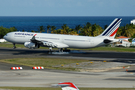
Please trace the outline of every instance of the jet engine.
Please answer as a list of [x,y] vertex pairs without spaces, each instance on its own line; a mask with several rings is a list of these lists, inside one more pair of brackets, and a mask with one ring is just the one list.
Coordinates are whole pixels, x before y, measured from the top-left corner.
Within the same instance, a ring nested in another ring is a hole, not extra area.
[[39,48],[39,44],[34,43],[30,42],[26,42],[25,41],[24,46],[30,49],[34,49]]
[[111,40],[107,39],[106,38],[103,42],[106,44],[111,43],[109,42],[113,42]]

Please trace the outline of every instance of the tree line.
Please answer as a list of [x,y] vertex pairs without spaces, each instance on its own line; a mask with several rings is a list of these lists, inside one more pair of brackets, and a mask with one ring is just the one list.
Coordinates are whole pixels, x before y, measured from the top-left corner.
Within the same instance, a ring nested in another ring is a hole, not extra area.
[[[91,23],[87,22],[86,25],[82,26],[81,25],[77,25],[74,29],[72,28],[70,28],[65,24],[64,23],[62,27],[61,25],[61,29],[57,29],[57,31],[55,26],[52,26],[48,25],[46,29],[46,32],[49,33],[49,32],[57,34],[66,34],[75,35],[90,36],[97,36],[101,34],[108,26],[109,25],[105,25],[104,28],[104,29],[100,26],[96,24],[94,24],[92,25]],[[125,36],[131,38],[135,38],[135,25],[133,24],[126,24],[126,25],[119,27],[118,31],[117,32],[116,36]],[[44,32],[45,30],[44,26],[40,26],[38,30],[38,32]],[[35,32],[34,30],[33,32]]]
[[4,38],[2,37],[7,34],[9,32],[17,31],[18,30],[14,27],[6,28],[2,26],[0,26],[0,38]]
[[[46,28],[43,26],[39,26],[38,31],[31,30],[33,31],[30,32],[41,32],[39,33],[47,31],[45,32],[49,33],[60,34],[75,35],[90,36],[97,36],[101,34],[104,30],[105,29],[107,28],[107,25],[104,26],[104,29],[100,26],[96,24],[92,24],[88,22],[87,21],[86,25],[80,26],[82,25],[78,25],[74,28],[68,28],[70,27],[65,24],[64,23],[61,27],[61,29],[57,29],[56,31],[56,26],[52,26],[48,25]],[[135,38],[135,25],[131,24],[127,24],[124,26],[119,27],[118,31],[116,36],[125,36],[131,38]],[[14,27],[8,28],[6,28],[2,26],[0,28],[0,38],[1,38],[5,35],[7,34],[5,33],[16,31],[18,30]],[[24,29],[23,31],[25,31]]]
[[[90,36],[96,36],[102,33],[103,32],[103,28],[96,24],[94,24],[92,25],[91,23],[87,22],[86,25],[83,26],[79,25],[78,25],[74,28],[68,28],[70,27],[65,24],[64,23],[61,27],[61,29],[57,29],[57,31],[55,26],[52,26],[48,25],[46,29],[47,34],[48,32],[56,34],[62,34],[75,35]],[[38,30],[38,32],[44,32],[45,31],[45,27],[44,26],[40,26]],[[34,32],[33,30],[32,32]]]
[[135,25],[133,24],[126,24],[125,26],[121,26],[118,30],[117,32],[117,36],[125,36],[131,38],[135,38]]

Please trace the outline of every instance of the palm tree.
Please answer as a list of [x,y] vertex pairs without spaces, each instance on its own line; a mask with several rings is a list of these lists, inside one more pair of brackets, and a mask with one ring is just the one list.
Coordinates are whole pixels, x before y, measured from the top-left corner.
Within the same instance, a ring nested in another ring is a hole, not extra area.
[[109,25],[104,25],[104,31],[108,26]]
[[22,31],[23,32],[25,32],[24,28]]
[[87,22],[86,25],[87,28],[90,28],[91,27],[91,23]]
[[68,34],[70,30],[68,26],[65,24],[63,24],[62,29],[64,33],[64,34]]
[[57,28],[55,26],[51,26],[51,33],[54,33],[54,30]]
[[31,32],[36,32],[33,30],[31,30]]
[[40,26],[38,30],[40,33],[45,31],[43,26]]
[[47,28],[47,34],[50,30],[50,27],[52,26],[48,25]]
[[75,29],[79,35],[79,31],[83,28],[79,25],[78,24],[75,28]]

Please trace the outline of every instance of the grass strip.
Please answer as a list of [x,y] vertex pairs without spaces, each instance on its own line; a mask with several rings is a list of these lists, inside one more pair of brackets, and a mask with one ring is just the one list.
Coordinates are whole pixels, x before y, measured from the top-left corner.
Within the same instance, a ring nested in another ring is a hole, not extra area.
[[[76,49],[72,48],[69,50],[86,50],[99,51],[108,51],[121,52],[135,52],[135,48],[131,48],[121,47],[96,47],[96,48],[82,49]],[[13,48],[13,45],[10,43],[0,43],[0,47],[11,48]],[[16,44],[16,47],[19,48],[27,48],[22,44]],[[48,47],[41,47],[38,49],[48,49],[49,51]],[[53,48],[53,50],[59,50],[57,48]]]
[[[84,62],[84,60],[74,59],[65,59],[51,58],[15,58],[13,59],[8,59],[0,60],[0,62],[4,62],[14,64],[23,65],[33,67],[39,66],[43,66],[44,68],[51,69],[53,69],[66,70],[71,71],[78,71],[78,69],[70,67],[64,67],[61,65],[65,65],[73,63],[79,63]],[[85,60],[85,62],[88,62],[90,60]],[[59,66],[61,67],[54,67],[56,66],[60,65]]]

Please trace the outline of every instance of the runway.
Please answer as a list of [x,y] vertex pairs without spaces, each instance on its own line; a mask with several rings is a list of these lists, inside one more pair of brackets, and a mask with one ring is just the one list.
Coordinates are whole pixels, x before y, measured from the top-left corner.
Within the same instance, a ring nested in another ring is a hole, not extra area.
[[[22,54],[22,56],[24,55],[28,55],[26,56],[32,57],[36,55],[37,56],[52,56],[56,57],[54,56],[69,57],[73,57],[88,58],[99,58],[114,59],[125,59],[123,60],[129,59],[134,60],[135,58],[135,53],[121,52],[112,52],[96,51],[86,51],[88,50],[84,51],[79,51],[75,50],[77,51],[72,51],[68,54],[48,54],[48,50],[38,49],[18,49],[4,48],[0,48],[0,55],[1,55],[0,59],[5,58],[4,55],[12,56],[11,55],[14,57],[18,56],[19,58]],[[7,56],[6,58],[8,58]]]
[[[75,72],[71,71],[51,70],[47,69],[43,70],[32,70],[31,67],[23,66],[21,67],[24,67],[24,70],[20,70],[14,71],[16,70],[10,70],[10,67],[13,66],[19,66],[17,65],[9,64],[0,62],[0,86],[12,86],[19,87],[17,86],[24,87],[51,87],[52,84],[56,84],[60,82],[69,81],[74,83],[79,87],[103,87],[108,88],[106,87],[112,88],[110,87],[117,88],[131,88],[135,87],[135,66],[134,66],[131,68],[130,68],[132,72],[126,72],[122,70],[118,70],[118,71],[113,70],[108,72],[96,72],[98,73],[92,72]],[[48,50],[44,50],[38,49],[39,50],[20,49],[0,48],[0,60],[3,59],[15,58],[32,57],[45,57],[64,58],[73,58],[93,60],[107,60],[116,62],[133,63],[135,62],[135,53],[128,53],[116,52],[112,52],[84,51],[73,51],[69,54],[53,55],[55,54],[48,54]]]

